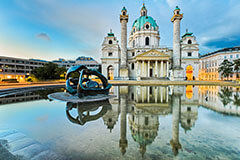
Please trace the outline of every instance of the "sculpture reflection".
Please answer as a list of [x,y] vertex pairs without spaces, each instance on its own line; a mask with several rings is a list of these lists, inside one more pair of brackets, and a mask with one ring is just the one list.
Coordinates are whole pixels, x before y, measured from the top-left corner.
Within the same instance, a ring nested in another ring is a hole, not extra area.
[[[71,122],[76,124],[83,125],[88,122],[93,121],[94,121],[100,118],[110,109],[111,109],[111,105],[108,100],[104,100],[106,101],[93,102],[85,103],[73,103],[69,102],[67,103],[66,112],[67,117]],[[78,113],[78,114],[76,117],[72,116],[71,112],[70,111],[74,109],[76,109]],[[96,112],[99,108],[100,110],[100,111],[94,114],[91,114],[91,112]]]

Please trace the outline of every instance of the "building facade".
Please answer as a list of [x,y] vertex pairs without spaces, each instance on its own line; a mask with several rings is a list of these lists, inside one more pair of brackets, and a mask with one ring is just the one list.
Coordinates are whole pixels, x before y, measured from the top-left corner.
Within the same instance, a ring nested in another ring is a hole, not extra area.
[[240,75],[239,73],[235,73],[229,77],[222,77],[221,73],[218,72],[219,65],[226,59],[232,62],[235,60],[240,58],[240,47],[234,47],[230,48],[226,48],[219,50],[203,55],[200,57],[199,74],[200,80],[224,80],[222,79],[234,80],[239,79]]
[[19,58],[9,57],[0,56],[0,81],[7,79],[15,79],[19,82],[25,82],[25,78],[26,78],[31,74],[32,70],[41,67],[43,67],[44,64],[48,62],[52,62],[56,64],[60,67],[64,67],[67,69],[71,67],[72,66],[80,65],[84,65],[91,69],[94,69],[99,70],[101,65],[91,57],[80,57],[75,60],[66,60],[62,59],[51,61],[42,60],[36,59],[23,59]]
[[[121,31],[121,45],[112,31],[104,39],[102,46],[102,72],[109,80],[118,79],[149,80],[147,79],[180,80],[185,80],[187,70],[191,69],[192,74],[190,79],[198,79],[198,75],[199,51],[196,37],[187,32],[181,39],[180,36],[180,23],[183,17],[178,6],[174,11],[173,16],[171,20],[173,24],[173,49],[160,46],[160,38],[159,27],[156,21],[152,17],[148,15],[148,11],[143,3],[143,5],[140,11],[140,17],[134,21],[131,28],[127,44],[127,29],[128,17],[127,10],[124,6],[120,14]],[[191,40],[191,44],[187,43]],[[191,55],[187,54],[191,52]]]

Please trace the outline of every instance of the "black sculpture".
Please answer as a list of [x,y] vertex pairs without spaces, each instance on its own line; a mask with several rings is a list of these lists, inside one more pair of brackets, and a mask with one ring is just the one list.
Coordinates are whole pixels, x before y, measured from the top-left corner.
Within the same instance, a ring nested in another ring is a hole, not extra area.
[[[74,66],[68,69],[66,76],[66,90],[71,94],[76,94],[76,92],[79,98],[80,98],[84,96],[91,96],[99,94],[104,94],[108,95],[109,93],[109,89],[113,86],[107,82],[109,81],[102,75],[102,74],[95,70],[89,69],[85,66],[83,65],[79,65],[81,66]],[[90,76],[93,76],[101,82],[99,83],[90,79]],[[75,74],[78,74],[77,76],[75,75],[75,78],[70,76]]]
[[[66,108],[66,113],[67,117],[71,122],[76,124],[83,125],[87,122],[94,121],[98,119],[104,115],[108,110],[112,108],[112,107],[108,100],[104,100],[104,101],[95,102],[81,103],[74,103],[68,102]],[[73,117],[71,113],[70,112],[73,108],[77,109],[78,115],[77,117]],[[97,114],[91,115],[91,111],[92,112],[96,111],[99,107],[102,107],[100,111]]]

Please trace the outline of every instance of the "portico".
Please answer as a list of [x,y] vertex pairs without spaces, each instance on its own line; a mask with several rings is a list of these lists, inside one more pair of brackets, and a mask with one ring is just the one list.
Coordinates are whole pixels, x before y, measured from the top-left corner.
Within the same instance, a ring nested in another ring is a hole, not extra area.
[[160,52],[156,50],[152,50],[145,52],[136,56],[135,58],[136,66],[136,74],[137,80],[150,79],[156,78],[157,79],[168,79],[169,75],[168,76],[169,70],[169,66],[170,66],[169,62],[169,58],[170,56],[164,53]]

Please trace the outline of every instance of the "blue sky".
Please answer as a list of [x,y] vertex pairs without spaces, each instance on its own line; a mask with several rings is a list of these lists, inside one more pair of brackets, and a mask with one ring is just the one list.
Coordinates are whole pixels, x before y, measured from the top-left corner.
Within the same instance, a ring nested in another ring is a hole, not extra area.
[[[142,0],[46,0],[0,0],[0,55],[5,56],[9,56],[25,58],[34,58],[52,60],[60,58],[69,59],[75,59],[80,56],[91,56],[99,61],[101,56],[101,45],[104,38],[111,28],[120,41],[120,28],[119,15],[123,6],[126,6],[129,14],[128,33],[131,29],[132,23],[139,17],[142,4]],[[170,22],[175,6],[178,4],[184,14],[181,29],[181,34],[184,34],[187,28],[195,35],[200,46],[200,53],[203,54],[225,47],[240,46],[240,0],[144,0],[148,10],[148,14],[156,20],[159,26],[161,39],[159,44],[172,47],[172,23]]]

